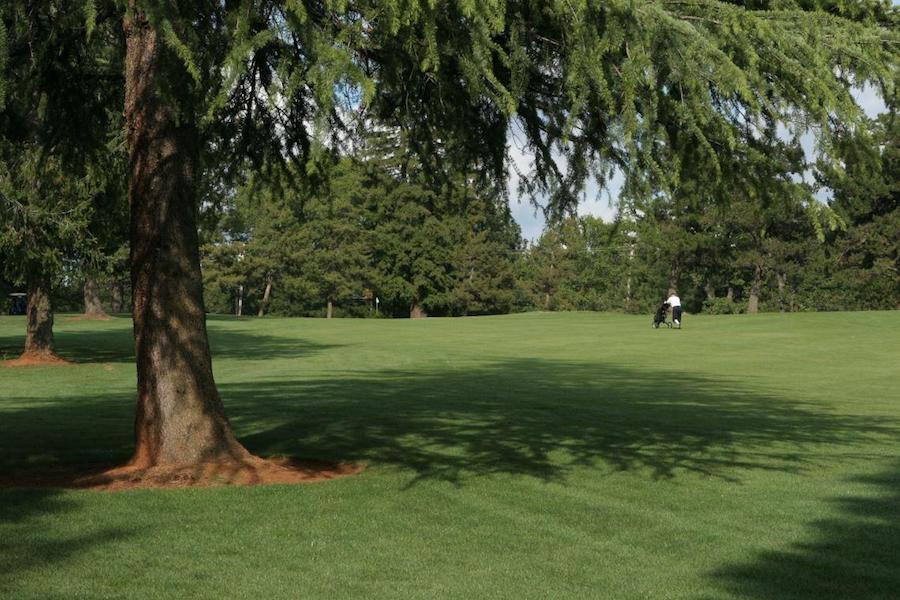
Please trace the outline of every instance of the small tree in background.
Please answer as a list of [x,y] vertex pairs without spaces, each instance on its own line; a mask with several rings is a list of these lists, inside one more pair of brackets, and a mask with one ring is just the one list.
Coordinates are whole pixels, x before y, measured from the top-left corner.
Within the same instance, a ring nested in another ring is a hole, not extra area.
[[24,283],[27,291],[27,303],[26,336],[22,359],[57,361],[53,329],[52,286],[62,270],[66,257],[71,255],[84,234],[90,219],[92,197],[87,180],[71,178],[57,157],[46,156],[36,147],[23,150],[20,146],[18,159],[0,162],[0,252],[4,257],[2,264],[4,275],[11,281]]

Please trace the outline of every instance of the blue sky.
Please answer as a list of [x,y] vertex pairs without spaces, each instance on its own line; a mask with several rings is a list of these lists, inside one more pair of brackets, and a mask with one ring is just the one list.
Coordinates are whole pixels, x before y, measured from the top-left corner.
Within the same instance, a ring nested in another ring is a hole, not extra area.
[[[513,216],[522,229],[523,238],[533,241],[539,237],[544,227],[544,220],[540,211],[533,208],[526,198],[520,198],[517,192],[518,178],[513,172],[509,180],[510,207]],[[615,210],[613,206],[622,182],[621,176],[616,175],[606,190],[601,191],[593,180],[588,186],[578,210],[579,215],[592,215],[601,217],[605,221],[612,220]],[[861,106],[870,117],[885,111],[884,103],[874,88],[867,86],[858,91],[855,95]],[[509,142],[511,158],[520,171],[526,172],[530,170],[530,159],[523,154],[521,139],[511,132]],[[809,158],[814,156],[814,139],[812,134],[806,134],[801,140]],[[827,191],[819,194],[819,198],[827,198]]]

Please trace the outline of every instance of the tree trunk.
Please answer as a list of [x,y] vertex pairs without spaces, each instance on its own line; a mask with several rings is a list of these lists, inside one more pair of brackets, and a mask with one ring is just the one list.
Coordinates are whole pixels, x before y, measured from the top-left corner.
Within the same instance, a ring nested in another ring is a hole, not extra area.
[[331,299],[327,299],[327,309],[326,316],[327,320],[332,318],[333,310],[333,303]]
[[716,300],[716,291],[714,286],[708,281],[704,285],[706,296],[708,300]]
[[626,292],[625,299],[626,311],[630,307],[631,301],[631,279],[632,281],[631,275],[628,275],[626,282]]
[[205,319],[196,222],[200,140],[190,101],[173,108],[193,87],[181,60],[166,45],[137,6],[136,0],[130,0],[124,27],[126,36],[125,111],[129,157],[129,186],[133,315],[136,349],[138,393],[135,424],[136,448],[130,464],[137,467],[195,464],[204,461],[234,461],[249,458],[250,454],[235,440],[214,381]]
[[629,244],[628,261],[628,275],[626,281],[626,286],[625,309],[630,311],[632,297],[632,293],[631,289],[632,285],[631,264],[633,261],[635,254],[635,245],[632,243]]
[[734,290],[733,288],[730,284],[727,289],[726,297],[729,301],[733,301],[734,297]]
[[423,308],[419,303],[416,298],[411,304],[410,309],[410,318],[415,319],[425,318],[428,316],[426,312]]
[[29,276],[27,291],[27,309],[26,338],[23,356],[30,355],[56,356],[55,343],[53,331],[54,318],[50,296],[51,290],[49,279],[41,275]]
[[84,279],[83,293],[85,308],[84,315],[89,318],[95,318],[104,319],[109,317],[103,308],[99,294],[99,288],[95,278],[88,276]]
[[673,262],[670,269],[669,284],[669,288],[677,290],[680,277],[680,266],[678,262]]
[[268,278],[262,299],[259,307],[258,316],[260,317],[264,316],[270,298],[272,287],[272,279]]
[[761,270],[758,265],[754,267],[754,273],[749,295],[748,306],[748,314],[755,314],[758,312],[760,288],[761,284]]
[[784,295],[785,285],[786,276],[778,271],[776,275],[778,289],[779,303],[779,312],[785,312],[785,299]]
[[236,308],[235,313],[237,317],[242,317],[243,301],[243,285],[238,285],[238,295],[236,301]]
[[120,313],[124,311],[124,287],[121,281],[117,281],[112,285],[111,292],[111,309],[113,313]]

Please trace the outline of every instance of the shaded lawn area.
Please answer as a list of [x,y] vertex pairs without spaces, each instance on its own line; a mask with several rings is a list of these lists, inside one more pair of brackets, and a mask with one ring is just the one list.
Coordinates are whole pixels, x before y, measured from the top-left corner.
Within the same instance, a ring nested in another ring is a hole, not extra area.
[[[567,314],[428,321],[210,320],[216,377],[238,437],[255,453],[366,463],[362,476],[310,486],[112,493],[0,489],[0,597],[143,597],[149,589],[162,596],[473,597],[894,598],[900,587],[900,399],[892,384],[900,357],[898,313],[691,318],[683,332],[649,330],[648,319],[613,315]],[[134,371],[128,320],[60,323],[58,339],[63,355],[81,363],[69,368],[0,369],[0,470],[36,469],[58,463],[125,461],[130,453]],[[18,320],[0,318],[0,348],[16,345]]]

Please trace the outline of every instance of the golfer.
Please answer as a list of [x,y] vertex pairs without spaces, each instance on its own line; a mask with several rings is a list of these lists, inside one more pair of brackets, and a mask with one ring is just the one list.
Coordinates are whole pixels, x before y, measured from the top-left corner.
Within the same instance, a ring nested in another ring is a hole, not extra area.
[[669,288],[669,296],[666,301],[669,305],[672,311],[672,316],[675,327],[680,328],[682,313],[682,309],[680,299],[675,288]]

